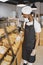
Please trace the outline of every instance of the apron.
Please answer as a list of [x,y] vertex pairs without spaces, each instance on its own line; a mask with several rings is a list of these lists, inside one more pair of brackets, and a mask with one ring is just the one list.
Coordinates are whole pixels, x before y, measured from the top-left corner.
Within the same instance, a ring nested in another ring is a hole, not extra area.
[[27,26],[29,25],[25,25],[24,37],[24,41],[22,47],[22,58],[27,61],[31,63],[35,62],[35,56],[37,55],[31,56],[31,54],[32,52],[35,47],[35,33],[34,26],[34,22],[33,20],[33,25]]

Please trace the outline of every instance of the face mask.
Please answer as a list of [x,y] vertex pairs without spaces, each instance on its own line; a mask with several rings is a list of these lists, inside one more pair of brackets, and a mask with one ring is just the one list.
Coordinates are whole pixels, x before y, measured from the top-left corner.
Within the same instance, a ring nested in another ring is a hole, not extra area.
[[24,18],[25,23],[26,22],[29,22],[28,18]]

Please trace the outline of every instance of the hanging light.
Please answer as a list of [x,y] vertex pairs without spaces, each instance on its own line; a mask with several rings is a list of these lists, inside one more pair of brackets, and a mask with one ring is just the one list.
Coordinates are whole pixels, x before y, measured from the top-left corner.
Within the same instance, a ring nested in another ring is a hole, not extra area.
[[0,1],[5,2],[9,0],[7,0],[0,0]]
[[19,4],[16,6],[21,7],[27,6],[24,4]]
[[22,0],[20,0],[17,5],[17,7],[22,7],[26,6]]
[[36,7],[34,2],[32,6],[31,6],[33,10],[37,10],[37,7]]

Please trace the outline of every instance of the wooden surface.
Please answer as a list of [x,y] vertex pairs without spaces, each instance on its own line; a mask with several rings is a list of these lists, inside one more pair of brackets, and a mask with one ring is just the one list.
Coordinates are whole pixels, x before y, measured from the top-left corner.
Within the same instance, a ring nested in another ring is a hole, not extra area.
[[43,45],[43,27],[42,30],[40,34],[40,45]]

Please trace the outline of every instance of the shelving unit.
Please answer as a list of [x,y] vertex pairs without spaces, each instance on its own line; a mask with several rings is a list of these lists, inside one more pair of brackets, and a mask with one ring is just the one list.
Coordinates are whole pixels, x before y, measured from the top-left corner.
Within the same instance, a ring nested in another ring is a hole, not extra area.
[[[0,65],[4,65],[4,63],[7,65],[14,65],[16,64],[16,65],[20,65],[18,64],[17,63],[18,62],[17,58],[18,60],[18,56],[19,54],[17,53],[21,53],[22,55],[22,43],[24,41],[18,40],[17,41],[17,36],[20,40],[18,29],[16,26],[12,26],[10,25],[11,21],[10,23],[8,22],[4,22],[2,23],[1,21],[1,25],[3,25],[3,28],[2,29],[4,30],[5,34],[2,35],[1,33],[0,39],[0,43],[1,41],[0,46],[1,47],[5,47],[7,49],[5,53],[3,54],[0,53],[0,57],[1,57],[0,60]],[[6,26],[5,23],[10,24]],[[20,58],[23,56],[21,55],[20,54]],[[15,61],[15,57],[16,58],[16,62]],[[21,47],[21,51],[20,49]],[[1,31],[0,30],[0,32],[1,32]],[[2,43],[2,44],[1,45],[1,43]],[[20,50],[20,51],[19,52],[19,50]],[[2,58],[1,56],[2,55]],[[10,58],[10,59],[9,60],[9,58]],[[14,61],[15,63],[15,64],[14,63]]]

